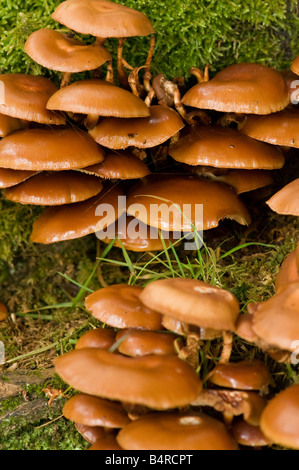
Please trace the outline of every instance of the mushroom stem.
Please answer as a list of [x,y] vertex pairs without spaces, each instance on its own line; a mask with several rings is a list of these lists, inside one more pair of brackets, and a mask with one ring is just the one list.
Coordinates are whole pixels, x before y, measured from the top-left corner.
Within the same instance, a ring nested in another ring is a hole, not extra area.
[[107,38],[101,37],[96,37],[95,43],[93,44],[103,46]]
[[199,351],[201,347],[202,343],[200,340],[200,335],[195,331],[189,330],[189,328],[188,327],[188,332],[186,338],[186,343],[185,347],[182,348],[179,353],[179,357],[180,357],[186,361],[195,370],[197,370],[199,361]]
[[221,127],[226,127],[230,126],[231,123],[234,123],[238,125],[238,126],[243,122],[245,118],[245,114],[241,113],[225,113],[217,120],[216,125],[223,126]]
[[68,72],[62,72],[62,77],[60,87],[61,88],[68,86],[70,82],[71,78],[71,76],[72,74]]
[[129,84],[132,91],[135,96],[140,97],[142,94],[144,90],[144,88],[140,85],[139,80],[138,74],[141,69],[145,67],[146,66],[141,66],[133,69],[129,76],[128,81]]
[[110,83],[114,84],[114,76],[113,69],[112,60],[111,60],[107,62],[107,71],[106,78],[105,80]]
[[154,97],[155,97],[155,93],[154,89],[151,89],[151,90],[147,95],[144,101],[147,106],[150,106]]
[[85,127],[89,130],[91,130],[95,128],[98,123],[99,119],[99,115],[89,114],[86,118],[84,122]]
[[203,72],[199,69],[195,67],[193,67],[190,69],[190,73],[194,75],[197,79],[199,84],[200,83],[201,83],[209,81],[209,67],[208,63],[205,67],[204,72]]
[[223,342],[223,348],[221,353],[220,358],[218,363],[228,363],[231,355],[233,342],[233,336],[232,332],[223,330],[222,332]]
[[128,78],[124,69],[122,57],[123,57],[123,49],[126,38],[120,38],[118,39],[117,60],[117,70],[118,76],[120,83],[123,88],[128,89],[129,84],[128,82]]
[[151,76],[150,71],[150,66],[152,61],[155,44],[155,37],[156,36],[152,35],[150,37],[150,46],[148,54],[145,65],[146,69],[144,79],[144,86],[147,92],[149,92],[150,91],[152,87],[150,83]]

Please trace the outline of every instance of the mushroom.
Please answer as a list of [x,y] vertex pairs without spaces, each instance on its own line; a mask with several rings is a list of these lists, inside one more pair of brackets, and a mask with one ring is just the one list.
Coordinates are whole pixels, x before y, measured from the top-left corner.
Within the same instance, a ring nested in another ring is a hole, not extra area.
[[8,310],[5,304],[1,302],[0,303],[0,321],[3,321],[7,319],[8,317]]
[[146,306],[141,302],[140,297],[143,289],[139,287],[125,284],[117,284],[99,289],[86,297],[85,302],[86,309],[96,318],[102,322],[115,328],[137,328],[153,330],[161,330],[161,315]]
[[265,202],[275,213],[286,215],[299,216],[299,177],[289,183],[273,195],[270,199]]
[[167,332],[148,331],[144,331],[136,329],[125,329],[118,332],[116,336],[116,341],[122,340],[121,341],[118,347],[118,351],[122,354],[127,356],[136,357],[154,354],[163,355],[176,355],[177,353],[174,343],[177,337],[174,335]]
[[[187,406],[199,393],[202,387],[202,383],[192,368],[184,361],[174,356],[151,355],[133,358],[123,356],[94,348],[86,348],[68,352],[54,359],[55,370],[61,379],[80,392],[108,399],[135,405],[140,405],[157,410],[163,410]],[[126,384],[125,388],[119,384]]]
[[101,66],[106,62],[112,60],[111,56],[107,49],[101,45],[97,44],[87,45],[81,41],[62,33],[46,28],[33,32],[27,39],[24,48],[29,57],[40,65],[49,69],[62,72],[62,78],[61,87],[68,86],[72,73],[77,73],[89,70],[94,70]]
[[258,448],[266,446],[270,446],[272,444],[270,440],[266,438],[266,437],[261,430],[259,426],[254,426],[248,423],[242,419],[238,419],[232,423],[231,432],[238,444],[243,446],[250,447]]
[[292,63],[290,69],[297,75],[299,75],[299,56],[297,56]]
[[157,105],[149,106],[150,117],[134,118],[103,118],[96,127],[88,133],[101,145],[113,149],[124,149],[131,146],[144,149],[154,147],[162,144],[178,133],[185,126],[179,115],[173,109],[166,106]]
[[11,188],[4,190],[4,197],[9,200],[23,204],[40,205],[51,206],[74,203],[86,200],[100,193],[103,187],[103,185],[100,178],[68,170],[70,171],[50,172],[42,172]]
[[288,255],[285,259],[281,266],[276,278],[275,283],[275,292],[278,293],[286,286],[290,283],[295,281],[299,281],[299,241],[297,244],[297,248],[290,253]]
[[67,86],[62,88],[52,95],[47,104],[47,109],[63,111],[69,113],[77,113],[86,115],[85,125],[89,130],[93,129],[96,125],[100,116],[109,116],[121,118],[127,118],[146,117],[150,115],[149,107],[138,97],[126,90],[103,80],[97,79],[88,79],[84,80],[79,80]]
[[87,235],[93,233],[101,232],[106,227],[115,221],[125,210],[121,201],[123,194],[120,188],[115,185],[111,187],[107,186],[102,190],[100,194],[81,202],[46,208],[33,224],[31,236],[31,240],[36,243],[48,244],[56,242],[79,238]]
[[37,171],[46,170],[53,171],[75,169],[101,162],[104,158],[104,152],[100,146],[85,132],[79,129],[69,128],[56,129],[52,128],[37,128],[17,131],[4,138],[0,142],[0,167],[21,170]]
[[16,74],[11,73],[0,75],[0,83],[3,87],[4,101],[0,103],[0,113],[9,116],[32,122],[42,123],[40,124],[63,125],[66,123],[66,118],[60,113],[47,110],[46,105],[50,97],[57,91],[57,87],[53,82],[46,78],[41,76],[35,76],[27,74]]
[[0,187],[1,189],[8,188],[15,186],[31,177],[37,173],[33,171],[20,170],[16,170],[3,168],[0,168]]
[[293,449],[299,449],[299,384],[295,384],[290,386],[278,393],[269,401],[262,414],[260,426],[263,433],[269,440],[278,445]]
[[6,137],[8,135],[18,130],[22,129],[26,126],[25,122],[19,119],[9,116],[3,115],[5,114],[0,114],[0,138]]
[[79,423],[75,423],[76,430],[80,433],[85,440],[91,444],[94,444],[102,440],[106,441],[106,438],[116,436],[115,431],[113,428],[105,428],[98,426],[89,426],[83,425]]
[[218,72],[210,81],[204,81],[195,85],[186,92],[182,99],[182,104],[202,109],[209,109],[227,113],[264,114],[270,114],[284,109],[289,103],[289,97],[287,87],[281,75],[275,70],[264,65],[249,63],[241,63],[231,65]]
[[106,328],[96,328],[88,331],[83,334],[78,340],[75,345],[75,349],[90,348],[95,347],[93,348],[98,348],[107,350],[111,348],[115,342],[116,334],[114,330]]
[[[270,170],[242,170],[234,169],[229,171],[222,175],[215,175],[212,173],[204,173],[204,176],[206,176],[214,181],[217,181],[225,183],[232,187],[238,195],[246,192],[253,191],[260,188],[267,186],[273,183],[273,177]],[[198,167],[191,167],[195,169]]]
[[234,439],[229,433],[220,421],[203,413],[181,412],[179,413],[173,412],[171,413],[150,413],[132,422],[119,431],[116,438],[121,447],[126,450],[237,450],[238,446]]

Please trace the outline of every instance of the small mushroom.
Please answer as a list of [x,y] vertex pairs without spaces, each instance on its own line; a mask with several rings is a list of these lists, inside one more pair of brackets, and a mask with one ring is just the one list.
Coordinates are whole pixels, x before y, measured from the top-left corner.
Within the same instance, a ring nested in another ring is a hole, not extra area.
[[112,347],[115,341],[116,334],[114,330],[106,328],[96,328],[88,331],[83,334],[78,340],[75,345],[75,349],[90,348],[94,347],[95,348],[103,349],[108,350]]
[[8,135],[18,130],[22,130],[26,126],[25,122],[19,119],[9,116],[3,115],[5,114],[0,114],[0,138],[6,137]]
[[174,342],[177,337],[174,335],[166,332],[148,331],[142,331],[135,329],[124,329],[117,333],[115,341],[122,340],[119,345],[118,350],[120,353],[127,356],[136,357],[154,354],[161,355],[177,355],[177,353]]
[[275,292],[277,293],[290,283],[295,281],[299,281],[299,243],[298,241],[297,248],[290,253],[288,255],[285,259],[281,266],[276,278],[275,283]]
[[248,423],[242,419],[238,419],[232,423],[231,432],[238,444],[243,446],[250,447],[258,448],[266,446],[270,446],[272,444],[270,440],[266,438],[262,431],[261,432],[260,426],[254,426]]
[[265,202],[275,213],[286,215],[299,216],[299,177],[289,183],[273,195],[270,199]]

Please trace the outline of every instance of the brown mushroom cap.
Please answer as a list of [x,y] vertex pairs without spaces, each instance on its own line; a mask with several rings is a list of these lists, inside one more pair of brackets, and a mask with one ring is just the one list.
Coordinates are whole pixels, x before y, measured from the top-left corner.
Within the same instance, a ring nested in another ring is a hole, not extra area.
[[204,165],[223,168],[248,169],[274,169],[281,168],[284,164],[285,160],[282,151],[277,148],[258,141],[242,134],[235,129],[226,127],[208,126],[193,126],[186,135],[182,136],[176,145],[169,149],[169,154],[177,161],[190,165]]
[[62,88],[52,95],[47,104],[47,109],[52,110],[58,110],[67,112],[84,114],[89,115],[108,116],[129,118],[142,117],[146,117],[150,115],[148,106],[138,97],[126,90],[110,83],[104,80],[96,79],[88,79],[86,80],[79,80],[67,86]]
[[[108,244],[115,238],[116,238],[114,246],[121,248],[123,247],[127,250],[135,252],[164,251],[164,246],[161,237],[163,237],[164,243],[167,248],[170,244],[169,241],[177,246],[180,240],[174,238],[174,234],[162,231],[159,233],[158,229],[148,226],[136,218],[123,214],[113,225],[107,228],[107,233],[103,232],[103,236],[98,234],[99,238],[105,243]],[[111,229],[112,236],[109,235],[109,230]]]
[[237,335],[244,340],[250,342],[255,342],[259,339],[258,338],[257,334],[254,332],[253,327],[253,315],[249,313],[244,313],[240,315],[239,316],[236,323],[235,334]]
[[231,388],[241,390],[265,390],[272,381],[272,379],[268,369],[262,361],[254,360],[243,360],[235,363],[218,364],[208,375],[209,382],[217,386]]
[[81,0],[68,0],[61,3],[55,10],[51,16],[55,20],[73,30],[80,33],[106,38],[111,37],[119,37],[146,36],[155,32],[149,19],[142,13],[122,5],[104,0],[85,0],[83,4]]
[[[125,208],[119,202],[119,198],[124,195],[117,185],[111,188],[109,187],[104,188],[99,195],[82,202],[46,208],[42,215],[34,222],[31,237],[32,242],[46,244],[78,238],[100,231],[112,223],[124,212]],[[100,210],[99,215],[96,209]],[[104,208],[103,213],[101,208]]]
[[[146,224],[167,231],[193,231],[194,227],[198,230],[207,230],[218,226],[220,220],[226,218],[232,219],[243,225],[250,223],[251,219],[247,209],[243,203],[228,185],[201,178],[184,176],[155,174],[148,176],[131,188],[128,193],[127,204],[127,210],[128,214],[136,217]],[[197,218],[196,208],[203,204],[203,222]],[[157,210],[161,206],[162,211]]]
[[239,314],[240,308],[238,300],[233,294],[226,290],[215,287],[202,281],[192,279],[180,278],[173,278],[154,281],[146,286],[141,293],[140,298],[143,304],[152,309],[186,323],[206,328],[211,328],[219,330],[234,330],[236,320]]
[[102,190],[103,186],[100,178],[73,171],[63,171],[59,172],[42,172],[11,188],[4,190],[4,197],[9,200],[23,204],[42,205],[51,206],[74,203],[83,201],[96,195]]
[[17,131],[10,135],[4,138],[0,142],[0,167],[21,170],[28,170],[35,171],[46,170],[53,171],[81,168],[88,165],[92,165],[103,160],[104,156],[104,152],[100,146],[94,142],[92,138],[85,132],[78,129],[69,128],[55,129],[36,128]]
[[280,190],[273,195],[266,203],[275,213],[286,215],[299,216],[299,177],[285,186]]
[[297,248],[287,255],[281,266],[275,281],[275,292],[277,293],[287,285],[292,282],[299,281],[299,242]]
[[[118,400],[133,404],[142,405],[158,410],[169,409],[188,405],[198,394],[202,387],[202,383],[192,368],[185,362],[174,356],[151,355],[135,358],[127,357],[94,348],[88,348],[70,351],[54,360],[56,372],[64,381],[77,390],[91,395],[114,400]],[[125,383],[125,387],[120,385]]]
[[6,305],[1,302],[0,303],[0,321],[3,321],[7,319],[8,317],[8,310],[6,306]]
[[299,449],[299,385],[295,384],[278,393],[274,398],[269,401],[262,414],[261,421],[261,429],[265,436],[274,443],[294,449]]
[[238,195],[247,192],[255,190],[269,185],[273,183],[273,177],[270,171],[262,170],[235,170],[231,170],[225,174],[220,176],[216,176],[211,179],[217,181],[221,181],[233,187],[235,191]]
[[0,187],[1,189],[5,188],[9,188],[19,184],[20,183],[26,180],[32,176],[36,174],[36,172],[23,170],[17,170],[0,168]]
[[256,310],[253,316],[252,325],[253,330],[259,338],[268,344],[283,350],[290,351],[294,350],[292,343],[299,339],[299,325],[298,321],[299,309],[299,281],[291,283],[268,300],[257,304]]
[[36,31],[29,36],[24,47],[26,53],[36,62],[46,68],[63,72],[75,73],[89,70],[93,70],[103,65],[106,61],[111,60],[111,56],[107,49],[100,45],[86,45],[81,41],[68,37],[60,32],[45,28]]
[[89,131],[90,135],[100,144],[111,149],[124,149],[131,146],[141,148],[150,148],[162,144],[178,132],[184,127],[184,123],[178,113],[171,108],[160,105],[154,105],[149,108],[150,113],[150,117],[129,119],[121,118],[103,118],[95,128]]
[[176,336],[172,334],[152,331],[143,331],[132,329],[125,329],[116,334],[116,341],[123,339],[119,345],[118,350],[121,354],[134,357],[143,356],[152,354],[167,355],[176,355],[177,353],[174,346],[174,343]]
[[292,63],[290,69],[297,75],[299,75],[299,56],[297,56]]
[[105,155],[104,161],[94,165],[84,168],[83,171],[89,174],[92,174],[107,179],[137,179],[142,178],[146,176],[151,173],[146,164],[138,158],[138,157],[127,151],[121,151],[115,152],[111,151]]
[[182,102],[186,105],[202,109],[211,109],[223,112],[231,112],[251,114],[267,114],[276,112],[285,108],[289,102],[289,97],[287,87],[279,72],[273,69],[263,65],[251,63],[240,63],[231,65],[217,73],[214,78],[207,82],[199,83],[192,87],[182,98]]
[[90,426],[100,426],[112,428],[121,428],[130,423],[129,417],[120,403],[114,402],[82,393],[78,393],[69,399],[64,406],[62,412],[65,418],[74,422]]
[[20,120],[16,118],[2,114],[0,114],[0,137],[4,137],[12,133],[13,132],[21,129],[24,128],[24,123]]
[[115,342],[116,334],[114,330],[106,328],[95,328],[84,333],[78,340],[75,346],[75,349],[89,348],[93,347],[108,350]]
[[96,451],[103,450],[123,450],[119,445],[116,440],[116,436],[111,434],[108,435],[98,440],[91,445],[88,450],[98,450]]
[[79,432],[86,441],[92,444],[96,443],[96,442],[106,438],[110,433],[111,432],[115,432],[112,427],[109,429],[97,426],[89,426],[83,425],[79,423],[75,423],[76,430]]
[[216,450],[237,450],[238,446],[223,424],[216,419],[202,413],[179,413],[175,414],[157,413],[150,413],[134,421],[123,428],[117,435],[117,441],[123,449],[130,450]]
[[236,440],[240,445],[252,447],[268,446],[272,443],[265,437],[259,426],[254,426],[248,423],[245,420],[242,419],[232,422],[231,430],[233,435]]
[[270,144],[291,147],[299,148],[298,128],[299,126],[299,109],[288,107],[282,111],[265,116],[247,116],[243,122],[239,127],[240,132],[260,141],[266,142]]
[[4,88],[4,103],[0,103],[0,113],[13,117],[29,121],[32,121],[44,124],[49,124],[64,125],[66,122],[66,118],[59,113],[50,111],[46,109],[46,105],[51,95],[57,91],[56,85],[48,79],[41,76],[36,76],[25,74],[4,74],[0,76],[0,83]]
[[282,76],[286,84],[288,90],[290,102],[290,105],[293,101],[293,100],[297,101],[299,88],[298,87],[298,82],[294,83],[294,81],[298,81],[298,74],[294,73],[292,70],[288,69],[284,70],[279,70],[279,72]]
[[161,315],[151,309],[144,306],[140,299],[140,295],[142,292],[142,288],[124,284],[116,284],[98,290],[86,297],[85,302],[86,309],[90,311],[93,316],[102,322],[116,328],[139,328],[153,330],[157,330],[161,329]]

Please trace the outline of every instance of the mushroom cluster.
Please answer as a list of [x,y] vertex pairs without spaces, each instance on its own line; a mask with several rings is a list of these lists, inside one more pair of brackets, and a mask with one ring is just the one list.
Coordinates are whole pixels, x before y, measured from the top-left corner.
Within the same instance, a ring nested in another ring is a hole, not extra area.
[[[203,73],[194,66],[191,71],[199,81],[182,95],[184,81],[180,79],[168,80],[161,74],[152,77],[151,66],[155,43],[155,30],[149,19],[141,12],[107,0],[65,0],[52,13],[53,19],[71,31],[67,34],[46,28],[33,32],[26,41],[25,52],[40,65],[61,74],[60,88],[47,78],[22,74],[0,75],[5,100],[0,106],[0,184],[5,198],[18,203],[47,206],[33,225],[31,238],[33,242],[46,244],[76,238],[95,233],[106,243],[114,240],[116,246],[123,246],[134,251],[158,250],[163,248],[161,237],[165,240],[181,239],[186,233],[216,228],[223,219],[231,219],[242,225],[251,224],[251,216],[240,195],[272,184],[274,171],[283,168],[288,147],[298,147],[295,132],[299,109],[290,100],[290,76],[265,65],[251,64],[234,64],[220,71],[210,81],[208,65]],[[298,216],[298,179],[267,201],[271,209]],[[148,55],[144,64],[134,68],[123,58],[123,48],[127,37],[150,37]],[[117,41],[116,71],[113,66],[113,57],[105,45],[109,39]],[[111,204],[112,213],[108,218],[97,215],[106,204]],[[125,229],[135,224],[141,227],[136,236]],[[151,209],[159,204],[167,207],[165,212]],[[195,209],[198,205],[203,206],[203,215]],[[86,77],[77,79],[77,73],[84,73]],[[119,198],[126,199],[120,209]],[[82,35],[91,37],[87,44]],[[296,74],[296,60],[291,73]]]
[[[88,295],[85,300],[86,309],[100,322],[99,326],[85,332],[78,340],[73,351],[61,355],[54,360],[56,372],[75,392],[62,408],[64,417],[74,422],[77,429],[90,445],[89,450],[148,450],[152,449],[233,450],[241,448],[258,448],[275,444],[298,449],[297,426],[292,424],[298,421],[298,385],[279,393],[293,395],[289,405],[281,405],[279,413],[271,410],[281,395],[273,396],[274,381],[267,366],[258,359],[233,361],[233,338],[240,335],[240,320],[249,314],[242,313],[237,298],[229,291],[198,280],[183,278],[175,278],[152,281],[144,287],[122,284],[101,288]],[[288,316],[290,308],[296,303],[297,317],[299,304],[294,297],[299,295],[299,282],[291,279],[286,289],[293,289],[293,298],[280,305],[280,317]],[[205,341],[209,342],[213,350],[207,357],[202,356]],[[282,330],[282,324],[275,318],[273,329]],[[288,420],[289,409],[293,409],[294,414],[289,425]],[[261,348],[261,343],[256,341],[255,345]],[[268,316],[266,311],[259,315]],[[208,363],[203,368],[203,360]]]

